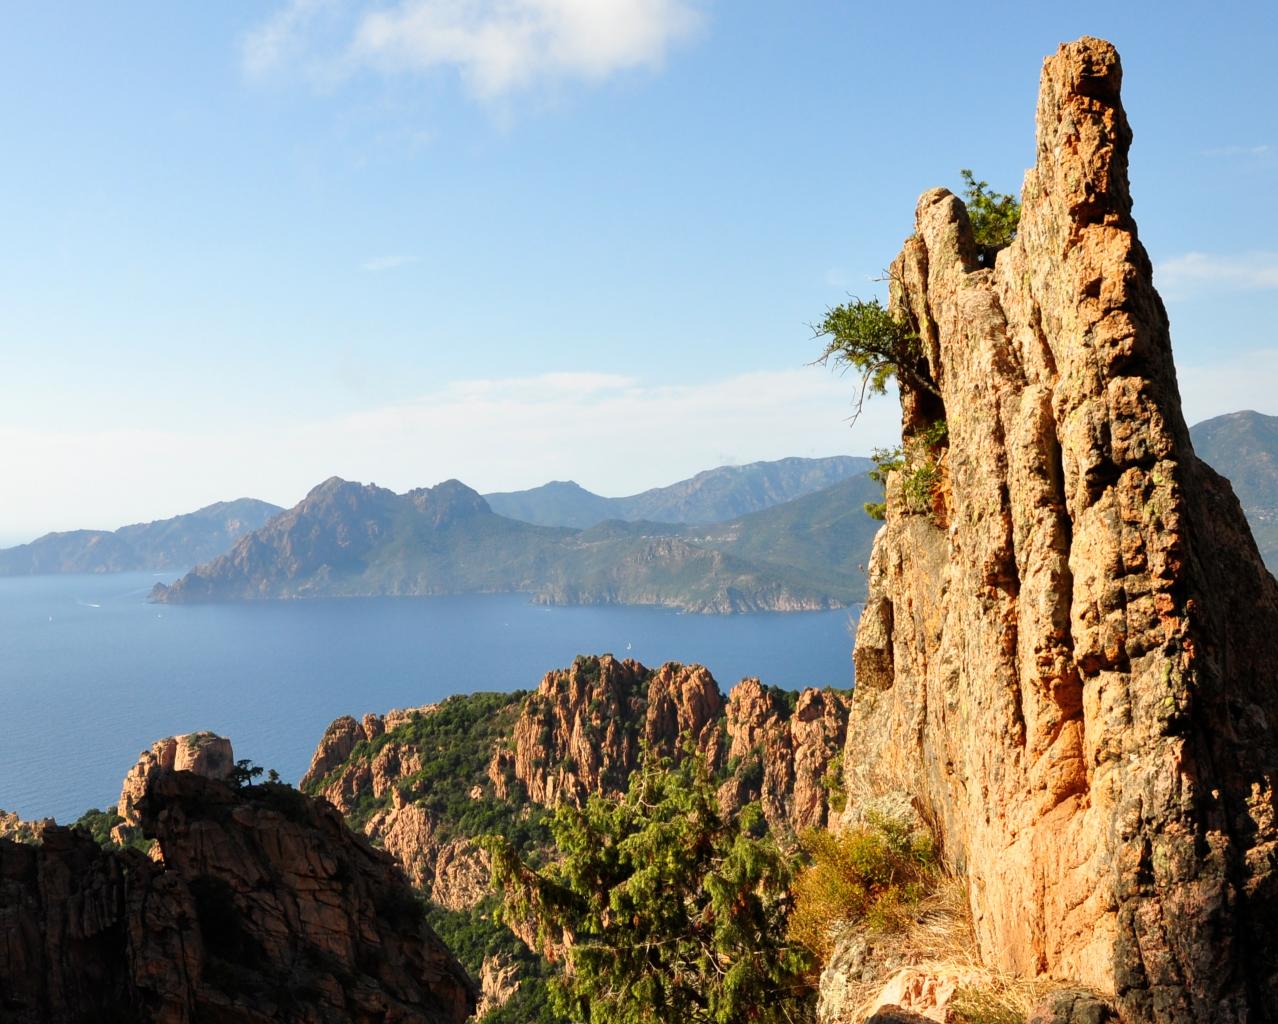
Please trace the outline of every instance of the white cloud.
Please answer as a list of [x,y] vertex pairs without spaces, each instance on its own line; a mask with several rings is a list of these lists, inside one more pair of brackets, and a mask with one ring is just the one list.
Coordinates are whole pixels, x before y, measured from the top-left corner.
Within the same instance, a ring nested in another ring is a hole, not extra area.
[[329,73],[350,73],[369,68],[385,73],[420,73],[443,69],[456,71],[477,96],[492,98],[537,85],[564,79],[599,81],[626,70],[660,66],[670,49],[694,35],[704,20],[693,0],[402,0],[377,10],[362,10],[335,0],[292,0],[246,36],[241,52],[245,70],[252,75],[328,64]]
[[397,269],[416,262],[416,258],[400,256],[383,256],[369,259],[362,263],[360,269],[366,272],[375,273]]
[[1207,149],[1202,151],[1203,156],[1218,158],[1241,157],[1257,157],[1266,156],[1276,151],[1273,145],[1263,144],[1265,145],[1232,145]]
[[288,0],[283,7],[247,34],[242,42],[241,57],[246,72],[255,76],[265,75],[304,57],[308,49],[308,42],[317,29],[322,17],[334,11],[334,0]]
[[333,474],[403,490],[456,477],[482,491],[517,489],[569,477],[602,494],[621,495],[669,483],[723,462],[869,452],[899,439],[899,406],[892,395],[872,400],[854,430],[847,429],[852,382],[815,367],[745,374],[702,383],[652,386],[622,374],[571,372],[450,382],[416,400],[313,420],[270,431],[245,428],[199,432],[137,431],[54,433],[0,427],[0,476],[11,484],[0,520],[0,533],[10,536],[85,526],[103,528],[185,512],[213,501],[248,495],[291,506],[313,485]]
[[1264,290],[1278,288],[1278,252],[1257,251],[1237,256],[1193,252],[1156,264],[1155,269],[1155,281],[1159,288],[1173,297],[1178,297],[1207,290]]

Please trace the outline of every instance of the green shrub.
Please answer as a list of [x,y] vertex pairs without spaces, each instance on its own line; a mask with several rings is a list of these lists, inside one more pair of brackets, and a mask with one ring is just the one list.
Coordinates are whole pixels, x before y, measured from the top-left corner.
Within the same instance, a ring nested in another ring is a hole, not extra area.
[[866,397],[885,394],[888,382],[894,377],[914,390],[939,396],[922,363],[922,353],[917,332],[910,324],[894,315],[876,299],[864,301],[854,297],[848,302],[827,309],[821,321],[811,326],[815,337],[825,339],[824,349],[815,362],[825,366],[832,361],[836,369],[853,369],[859,376],[860,382],[854,402],[853,423],[860,416]]
[[830,759],[823,777],[822,783],[827,792],[827,801],[830,812],[840,813],[846,809],[847,796],[843,778],[843,752],[839,751]]
[[[901,494],[905,511],[917,514],[931,513],[936,488],[940,481],[939,455],[948,442],[948,429],[946,420],[940,419],[932,423],[899,446],[889,449],[874,449],[871,456],[876,466],[867,473],[871,479],[885,487],[889,474],[902,471]],[[863,508],[871,518],[882,520],[886,518],[887,504],[883,502],[866,503]]]
[[799,838],[810,861],[794,884],[794,906],[789,920],[788,937],[811,951],[822,962],[831,952],[835,931],[842,926],[859,926],[878,931],[895,929],[907,920],[912,907],[925,895],[938,878],[936,852],[930,836],[897,819],[874,814],[864,824],[837,834],[823,830],[810,830]]
[[1022,204],[1012,195],[988,191],[988,182],[976,180],[971,169],[962,169],[960,173],[965,184],[964,197],[970,222],[983,265],[991,266],[997,252],[1010,244],[1016,236]]

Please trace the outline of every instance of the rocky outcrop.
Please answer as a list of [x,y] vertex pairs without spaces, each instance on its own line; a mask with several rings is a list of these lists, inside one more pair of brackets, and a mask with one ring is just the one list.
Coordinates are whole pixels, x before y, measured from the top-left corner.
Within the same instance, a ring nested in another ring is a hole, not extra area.
[[[511,781],[519,782],[529,801],[549,807],[563,800],[579,802],[591,794],[620,792],[638,760],[649,700],[649,673],[639,662],[604,656],[597,658],[578,657],[570,669],[548,672],[535,692],[529,696],[514,727],[511,747],[496,751],[490,773],[500,797],[512,796]],[[690,722],[697,708],[683,708],[683,719]],[[677,717],[681,711],[665,712]],[[672,696],[662,704],[674,703]]]
[[502,954],[485,956],[480,978],[481,988],[481,997],[476,1013],[476,1018],[481,1020],[489,1011],[505,1005],[518,991],[521,981],[519,966],[508,957]]
[[[309,767],[298,786],[306,791],[323,781],[338,768],[345,765],[357,745],[362,742],[371,743],[387,732],[391,731],[414,716],[428,714],[436,709],[438,705],[427,705],[416,708],[394,709],[384,715],[366,714],[360,722],[350,716],[342,716],[330,724],[316,749]],[[347,811],[351,794],[356,787],[355,783],[344,784],[341,780],[329,780],[329,785],[322,794],[342,810]],[[379,771],[371,768],[367,784],[375,787],[378,796],[385,791],[390,759],[399,759],[400,753],[394,752],[383,761]]]
[[830,794],[829,768],[841,752],[846,733],[848,698],[833,691],[809,689],[797,694],[768,687],[756,679],[745,679],[733,689],[727,708],[726,725],[729,763],[736,768],[720,790],[720,803],[732,810],[751,800],[760,799],[766,820],[791,832],[826,825]]
[[908,440],[943,416],[949,426],[933,508],[922,512],[902,494],[906,469],[889,479],[887,522],[874,544],[867,604],[856,644],[857,685],[845,754],[848,795],[907,790],[938,829],[950,865],[967,874],[979,947],[987,961],[1018,974],[1072,978],[1116,1000],[1124,1022],[1271,1021],[1278,1002],[1278,733],[1278,587],[1264,569],[1230,485],[1196,458],[1182,417],[1166,317],[1132,218],[1126,163],[1131,134],[1119,99],[1120,59],[1108,43],[1084,38],[1063,48],[1044,65],[1038,109],[1037,166],[1026,175],[1018,238],[984,268],[962,202],[943,189],[922,195],[912,236],[890,270],[893,309],[918,329],[922,388],[902,384],[903,427]]
[[22,820],[16,813],[0,811],[0,838],[25,843],[34,843],[39,842],[44,828],[55,824],[54,819],[44,819],[33,821]]
[[117,810],[126,827],[136,826],[141,822],[137,804],[144,795],[152,778],[159,772],[186,771],[211,779],[227,779],[235,765],[232,746],[229,740],[210,732],[199,732],[166,738],[155,742],[150,749],[141,753],[137,762],[125,777]]
[[[500,801],[517,820],[532,807],[551,808],[561,801],[580,802],[590,795],[623,793],[645,743],[666,756],[679,756],[688,740],[717,769],[732,769],[719,797],[727,811],[759,799],[771,825],[785,836],[827,822],[832,764],[843,748],[848,698],[833,691],[808,690],[796,695],[747,680],[726,701],[711,673],[702,666],[669,663],[654,671],[636,662],[606,656],[578,658],[571,667],[546,674],[537,690],[523,698],[513,695],[482,719],[491,736],[481,751],[488,770],[466,784],[470,802]],[[412,883],[447,909],[466,909],[484,896],[487,883],[487,860],[447,816],[427,808],[432,794],[420,781],[442,755],[457,757],[455,742],[436,750],[400,726],[446,705],[334,721],[323,735],[301,787],[328,800],[373,841],[397,859]],[[475,728],[468,728],[468,743],[474,742]]]
[[353,835],[333,808],[275,784],[240,789],[191,773],[162,770],[152,773],[135,808],[141,828],[163,851],[162,865],[132,850],[106,851],[81,831],[50,827],[37,847],[0,840],[0,980],[5,1020],[23,1024],[128,1020],[164,1024],[213,1020],[245,1022],[462,1022],[474,1009],[475,993],[460,967],[423,921],[421,907],[391,860]]
[[489,854],[471,839],[455,839],[443,845],[436,854],[434,875],[429,888],[430,899],[436,904],[448,910],[459,911],[468,909],[476,905],[490,892],[491,862]]
[[703,667],[669,663],[653,673],[637,663],[607,657],[578,659],[571,669],[549,673],[526,703],[515,727],[512,748],[497,749],[489,772],[503,794],[517,781],[534,803],[551,806],[562,800],[577,802],[592,794],[618,794],[625,789],[643,743],[666,756],[679,756],[686,741],[705,755],[712,768],[728,770],[729,777],[720,788],[720,803],[730,812],[759,799],[768,823],[785,835],[826,824],[829,803],[828,770],[844,746],[848,699],[835,691],[810,689],[797,693],[766,686],[756,679],[743,680],[725,701],[710,673]]

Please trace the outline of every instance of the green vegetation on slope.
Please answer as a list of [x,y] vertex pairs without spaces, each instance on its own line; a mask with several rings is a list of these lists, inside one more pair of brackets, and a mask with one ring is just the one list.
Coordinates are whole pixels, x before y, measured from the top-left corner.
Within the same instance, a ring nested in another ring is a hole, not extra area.
[[802,510],[827,510],[815,494],[768,510],[712,527],[610,522],[582,531],[533,525],[494,514],[476,492],[455,481],[401,495],[380,488],[331,479],[313,490],[304,501],[240,542],[229,554],[197,568],[171,587],[157,586],[153,598],[171,602],[339,596],[400,596],[487,592],[524,592],[548,604],[653,604],[700,612],[821,609],[859,600],[864,585],[853,565],[864,562],[866,552],[853,551],[827,511],[822,522],[800,522]]
[[[339,771],[351,764],[370,763],[388,743],[413,747],[418,753],[421,765],[419,771],[399,777],[395,787],[407,801],[420,803],[440,825],[439,840],[479,836],[500,831],[522,848],[546,843],[548,836],[543,823],[544,812],[533,804],[521,807],[488,795],[475,799],[470,795],[475,788],[486,789],[488,764],[495,744],[509,736],[527,694],[523,690],[510,693],[483,692],[449,697],[429,714],[418,714],[370,742],[359,742]],[[390,790],[377,799],[366,793],[348,819],[356,829],[391,802]],[[331,776],[308,784],[307,791],[316,795],[331,782]]]
[[550,821],[557,855],[541,870],[526,862],[512,845],[496,837],[491,842],[496,874],[506,893],[505,914],[511,923],[532,919],[543,942],[556,943],[565,932],[574,938],[564,954],[572,967],[549,982],[554,1007],[566,1018],[592,1024],[665,1024],[676,1021],[722,1024],[788,1022],[805,1013],[815,997],[806,977],[812,966],[805,952],[785,938],[791,876],[789,861],[768,834],[758,805],[750,805],[733,819],[720,813],[714,777],[699,755],[675,764],[648,751],[623,798],[590,798],[584,808],[560,807]]

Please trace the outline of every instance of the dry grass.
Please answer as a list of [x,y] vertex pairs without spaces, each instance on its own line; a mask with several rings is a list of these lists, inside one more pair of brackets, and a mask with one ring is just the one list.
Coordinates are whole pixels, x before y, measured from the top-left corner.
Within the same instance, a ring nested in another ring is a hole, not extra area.
[[938,976],[956,976],[962,979],[951,1005],[955,1013],[956,1024],[1023,1024],[1032,1008],[1052,987],[1050,983],[1017,978],[982,965],[978,954],[965,884],[959,879],[943,875],[932,891],[915,906],[909,920],[892,932],[890,942],[882,943],[886,955],[883,971],[871,982],[854,982],[848,994],[859,1007],[864,1018],[878,1009],[876,998],[897,971],[907,967]]

